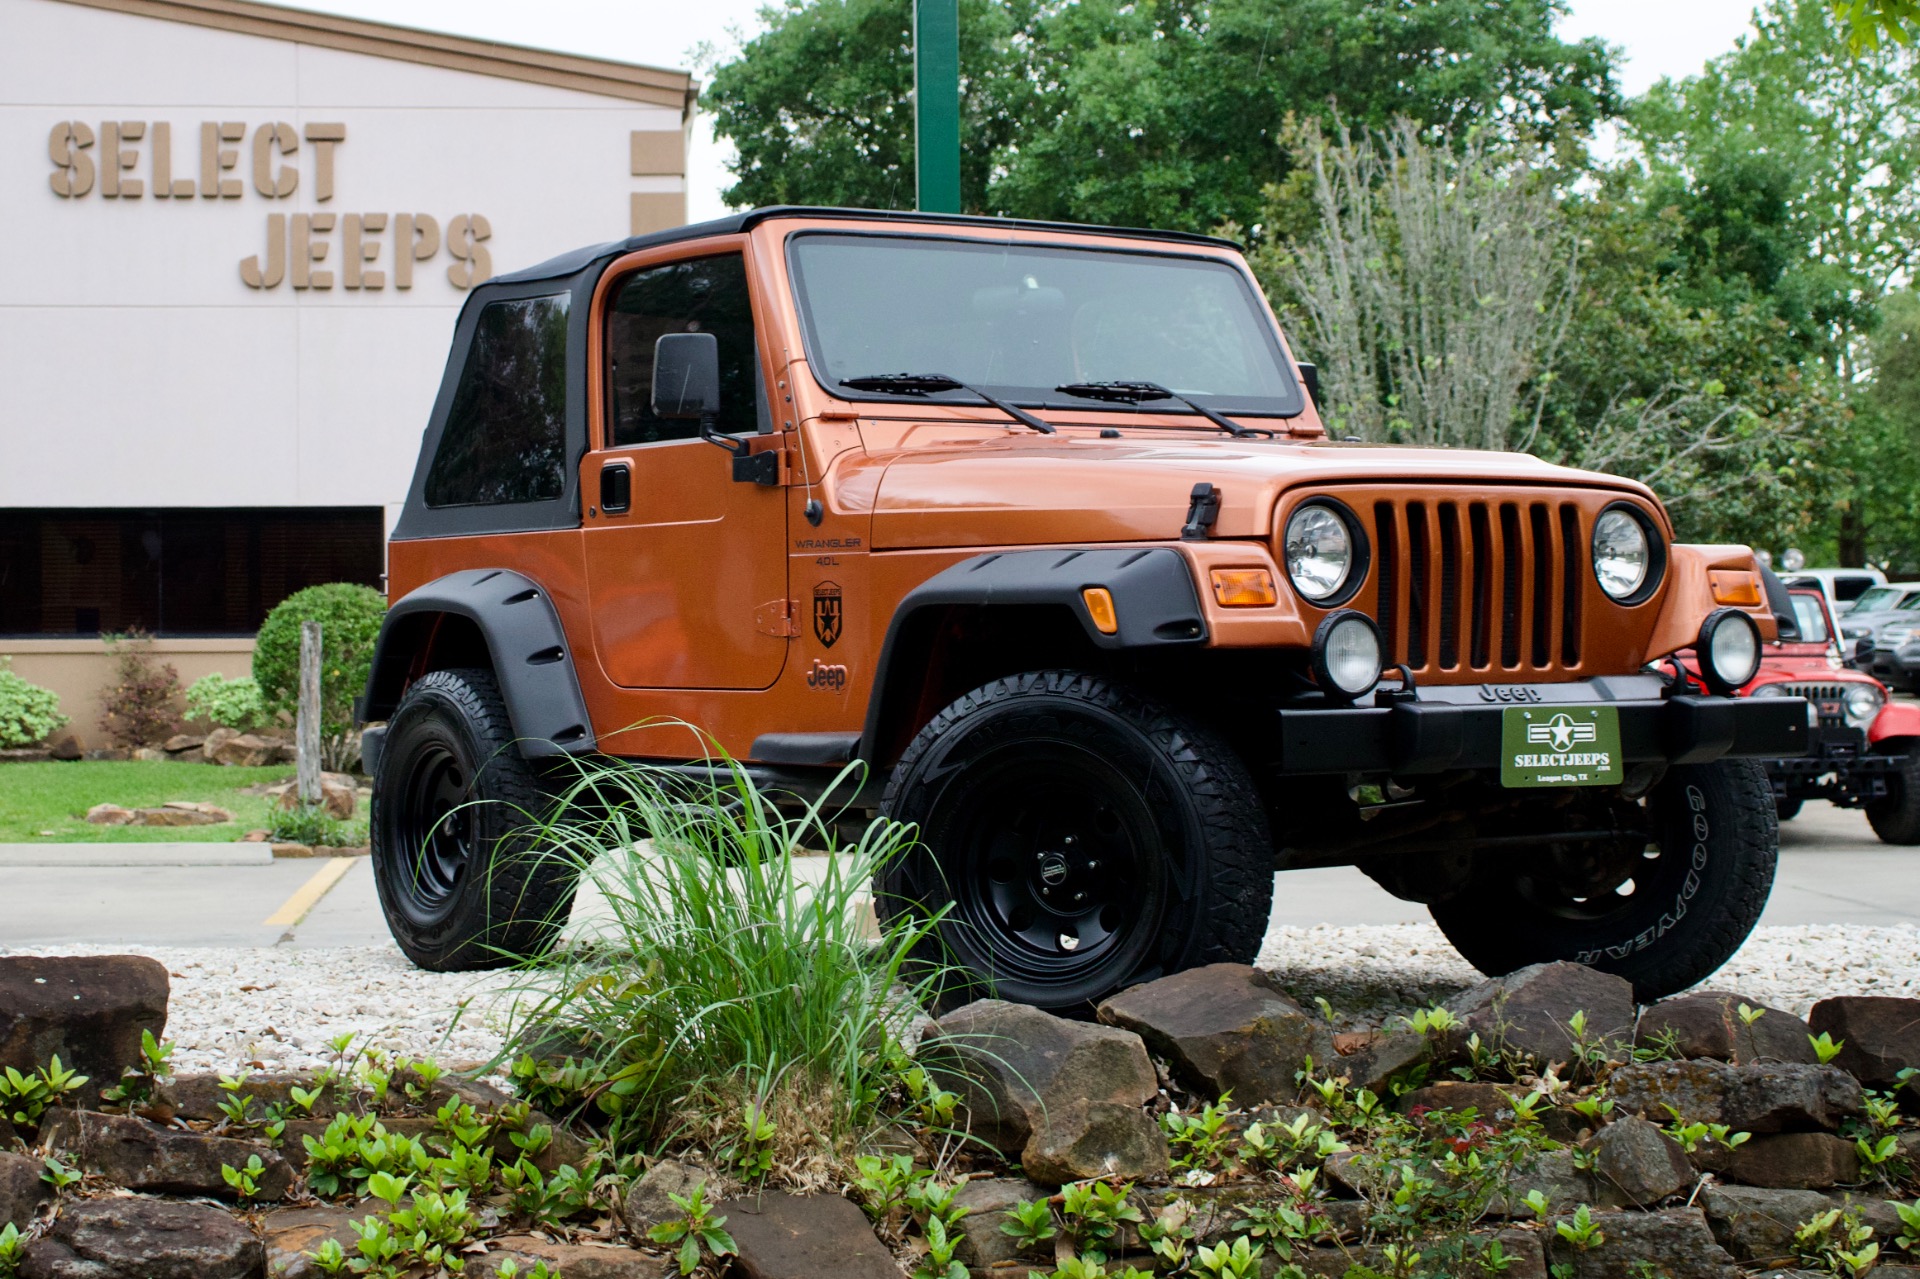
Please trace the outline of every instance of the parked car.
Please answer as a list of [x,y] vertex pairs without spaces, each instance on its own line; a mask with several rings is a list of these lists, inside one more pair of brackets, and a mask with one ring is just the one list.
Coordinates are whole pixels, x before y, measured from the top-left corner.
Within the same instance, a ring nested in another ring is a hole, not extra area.
[[1901,582],[1872,587],[1859,596],[1849,608],[1837,612],[1841,654],[1851,665],[1870,670],[1869,658],[1874,647],[1876,631],[1888,623],[1907,623],[1915,620],[1911,610],[1920,609],[1920,582]]
[[1863,594],[1874,587],[1886,584],[1885,576],[1880,570],[1869,568],[1821,568],[1793,570],[1785,575],[1785,585],[1790,589],[1813,589],[1821,592],[1834,616],[1843,616]]
[[1920,845],[1920,704],[1893,701],[1878,679],[1842,665],[1833,642],[1834,624],[1823,594],[1813,589],[1788,589],[1768,570],[1762,569],[1768,596],[1775,605],[1778,639],[1765,645],[1757,676],[1740,693],[1756,699],[1804,697],[1818,714],[1812,747],[1806,755],[1765,762],[1779,820],[1792,820],[1808,800],[1823,800],[1843,808],[1862,808],[1879,839],[1897,845]]
[[1875,628],[1866,651],[1856,663],[1896,689],[1909,692],[1920,692],[1920,614],[1920,599]]
[[[914,826],[918,841],[874,883],[878,917],[930,923],[922,954],[956,999],[974,991],[1083,1015],[1112,991],[1199,964],[1253,961],[1266,934],[1278,869],[1356,864],[1394,895],[1424,904],[1464,957],[1489,974],[1565,959],[1626,976],[1647,1001],[1696,984],[1717,969],[1755,926],[1774,876],[1778,829],[1761,761],[1806,749],[1806,703],[1738,698],[1775,627],[1748,547],[1684,544],[1645,484],[1505,453],[1363,446],[1328,438],[1311,391],[1237,245],[1210,237],[935,214],[776,207],[581,250],[476,286],[465,303],[389,556],[391,606],[360,707],[373,786],[373,871],[392,934],[415,963],[442,970],[499,965],[552,944],[575,891],[568,863],[527,854],[526,822],[557,755],[640,761],[699,780],[715,770],[687,723],[780,794],[822,797],[860,760],[873,781],[838,803]],[[1704,690],[1653,664],[1697,645]]]

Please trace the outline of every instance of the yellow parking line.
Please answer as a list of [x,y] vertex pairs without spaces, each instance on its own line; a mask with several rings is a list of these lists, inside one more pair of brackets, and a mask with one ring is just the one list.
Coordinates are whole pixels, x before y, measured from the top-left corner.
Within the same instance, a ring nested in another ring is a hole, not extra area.
[[328,860],[275,912],[263,921],[263,926],[290,926],[298,924],[360,858],[333,858]]

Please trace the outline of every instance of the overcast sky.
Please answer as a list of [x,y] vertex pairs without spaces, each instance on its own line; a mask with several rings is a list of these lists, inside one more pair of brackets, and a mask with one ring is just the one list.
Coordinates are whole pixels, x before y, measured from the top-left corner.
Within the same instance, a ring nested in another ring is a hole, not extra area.
[[[697,49],[708,44],[723,54],[757,30],[759,0],[543,0],[300,0],[301,7],[481,38],[664,67],[694,69]],[[1560,29],[1566,38],[1597,36],[1623,49],[1622,84],[1627,93],[1638,93],[1664,76],[1684,76],[1698,70],[1707,58],[1725,50],[1748,27],[1754,0],[1573,0],[1571,16]],[[715,144],[703,123],[696,123],[689,161],[689,217],[696,221],[725,211],[719,193],[731,182],[724,166],[728,152]]]

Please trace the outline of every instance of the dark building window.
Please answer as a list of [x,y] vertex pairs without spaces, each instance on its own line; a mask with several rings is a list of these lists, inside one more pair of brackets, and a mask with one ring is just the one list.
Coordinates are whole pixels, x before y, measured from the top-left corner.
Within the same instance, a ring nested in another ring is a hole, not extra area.
[[425,500],[429,507],[526,503],[556,499],[564,489],[568,295],[493,302],[482,310],[426,483]]
[[0,636],[86,636],[139,628],[162,637],[250,635],[279,600],[309,585],[341,581],[381,586],[384,537],[382,511],[377,508],[338,508],[93,510],[85,509],[0,509]]

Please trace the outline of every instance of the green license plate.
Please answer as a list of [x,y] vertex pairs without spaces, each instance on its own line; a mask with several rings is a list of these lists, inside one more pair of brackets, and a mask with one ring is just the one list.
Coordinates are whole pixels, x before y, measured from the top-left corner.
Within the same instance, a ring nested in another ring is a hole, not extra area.
[[1545,706],[1512,706],[1503,710],[1501,785],[1511,788],[1612,785],[1621,783],[1623,775],[1617,708],[1610,706]]

